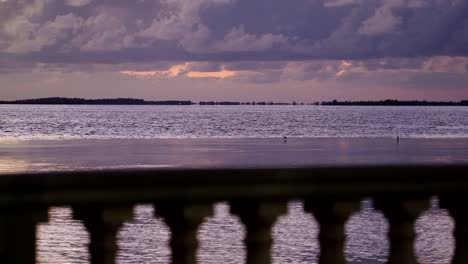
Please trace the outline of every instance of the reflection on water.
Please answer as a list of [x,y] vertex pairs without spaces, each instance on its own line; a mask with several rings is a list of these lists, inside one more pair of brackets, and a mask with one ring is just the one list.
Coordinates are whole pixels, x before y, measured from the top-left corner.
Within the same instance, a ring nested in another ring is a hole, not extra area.
[[16,173],[29,172],[33,171],[36,172],[40,172],[57,171],[70,169],[68,165],[45,162],[33,162],[12,158],[0,158],[0,174],[5,173]]
[[27,162],[19,160],[13,159],[8,159],[0,159],[0,173],[5,173],[18,171],[20,172],[27,171],[28,167],[29,169],[29,165]]
[[22,160],[11,158],[0,158],[0,173],[18,173],[31,171],[35,171],[37,172],[42,171],[63,170],[68,168],[67,166],[56,164],[44,162],[36,162],[34,163]]
[[[119,246],[118,263],[170,263],[170,251],[168,247],[169,231],[166,225],[159,219],[155,219],[153,207],[148,205],[143,205],[135,207],[135,216],[133,221],[124,225],[119,234]],[[80,222],[72,220],[70,208],[52,208],[50,212],[50,219],[49,224],[40,225],[38,232],[38,257],[39,263],[49,264],[62,263],[88,263],[89,255],[86,248],[89,238]],[[319,249],[317,238],[318,226],[312,216],[304,213],[301,202],[291,202],[289,206],[289,214],[284,216],[279,219],[273,230],[275,242],[273,248],[274,263],[317,263],[318,259]],[[198,257],[200,263],[243,263],[245,259],[245,249],[242,243],[245,231],[238,218],[229,214],[229,206],[225,203],[218,203],[215,208],[215,215],[206,221],[199,230],[200,246]],[[382,214],[372,209],[371,201],[363,201],[363,210],[351,217],[346,226],[348,238],[345,251],[348,262],[353,264],[362,263],[369,264],[384,263],[388,255],[389,247],[386,237],[388,226]],[[416,226],[417,235],[416,248],[419,263],[424,264],[436,263],[440,264],[449,263],[453,252],[454,242],[451,233],[453,229],[453,223],[446,211],[438,208],[437,200],[433,200],[432,208],[418,219]]]

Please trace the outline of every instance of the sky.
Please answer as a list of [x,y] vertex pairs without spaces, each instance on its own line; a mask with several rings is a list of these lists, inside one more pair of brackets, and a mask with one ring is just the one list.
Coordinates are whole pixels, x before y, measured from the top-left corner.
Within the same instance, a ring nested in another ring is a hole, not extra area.
[[388,98],[406,100],[468,100],[468,0],[26,0],[0,0],[0,100],[8,100],[56,96],[67,97],[98,98],[130,97],[150,100],[239,101],[313,102],[327,100],[376,100]]

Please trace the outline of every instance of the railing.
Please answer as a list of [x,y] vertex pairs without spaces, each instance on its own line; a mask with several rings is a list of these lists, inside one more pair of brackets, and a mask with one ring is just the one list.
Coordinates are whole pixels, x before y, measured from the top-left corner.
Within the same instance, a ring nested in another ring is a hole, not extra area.
[[373,198],[376,209],[381,210],[388,220],[390,227],[388,235],[390,244],[388,263],[409,264],[416,263],[413,246],[415,237],[414,224],[417,216],[428,207],[430,197],[437,195],[443,207],[449,210],[456,224],[454,233],[456,248],[452,263],[468,263],[468,212],[464,201],[468,194],[468,165],[420,165],[416,166],[374,166],[254,169],[172,169],[60,172],[0,175],[0,263],[35,263],[35,228],[38,223],[47,221],[48,207],[67,205],[73,208],[74,218],[82,220],[90,235],[89,249],[92,263],[101,264],[114,263],[117,250],[116,235],[120,225],[132,219],[132,206],[139,203],[154,203],[158,217],[162,217],[171,230],[172,263],[196,263],[197,229],[206,217],[211,216],[213,203],[220,201],[229,201],[231,212],[239,217],[246,228],[245,244],[247,251],[247,263],[270,263],[270,251],[272,244],[271,229],[277,218],[285,213],[288,200],[303,200],[306,211],[314,215],[320,225],[319,240],[321,249],[319,263],[346,263],[343,251],[345,238],[344,225],[349,216],[358,209],[362,198]]

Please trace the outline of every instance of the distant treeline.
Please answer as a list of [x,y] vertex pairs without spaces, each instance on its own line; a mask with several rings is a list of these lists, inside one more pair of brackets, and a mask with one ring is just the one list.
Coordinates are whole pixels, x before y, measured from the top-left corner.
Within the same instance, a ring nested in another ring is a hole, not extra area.
[[387,100],[375,101],[338,101],[334,100],[329,102],[322,102],[321,105],[342,106],[468,106],[468,100],[463,100],[458,102],[428,101],[424,101],[426,100],[420,101],[417,100],[409,101],[391,100]]
[[304,103],[296,103],[295,101],[291,103],[275,102],[250,102],[212,101],[204,101],[197,103],[190,101],[169,100],[167,101],[146,101],[142,99],[125,98],[105,99],[92,99],[72,98],[54,97],[49,98],[44,98],[32,99],[9,101],[0,101],[0,104],[25,104],[48,105],[118,105],[192,105],[196,104],[203,105],[304,105]]
[[[61,104],[66,105],[192,105],[196,104],[203,105],[280,105],[305,105],[304,103],[297,103],[294,101],[290,103],[278,102],[246,102],[224,101],[203,101],[196,103],[189,101],[170,100],[164,101],[146,101],[142,99],[125,98],[105,99],[93,99],[71,98],[54,97],[48,98],[31,99],[11,101],[0,101],[0,104],[25,104],[48,105],[57,105]],[[463,100],[458,102],[426,101],[409,101],[389,100],[373,101],[339,101],[335,100],[327,102],[323,102],[307,103],[306,105],[343,106],[468,106],[468,100]]]
[[[224,102],[206,101],[208,102],[202,101],[198,103],[201,105],[295,105],[299,103],[293,102],[294,103],[272,102]],[[304,105],[304,103],[300,103],[300,104]]]
[[109,99],[91,99],[73,98],[69,98],[54,97],[50,98],[31,99],[11,101],[0,101],[0,104],[31,104],[56,105],[60,104],[75,105],[191,105],[195,103],[188,101],[178,101],[174,100],[168,101],[146,101],[142,99],[123,98]]

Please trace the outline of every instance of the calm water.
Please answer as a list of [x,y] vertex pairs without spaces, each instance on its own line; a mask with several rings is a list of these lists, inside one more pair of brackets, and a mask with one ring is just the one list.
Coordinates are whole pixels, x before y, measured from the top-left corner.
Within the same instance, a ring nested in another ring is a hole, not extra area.
[[395,137],[397,130],[405,137],[444,137],[453,138],[468,137],[468,107],[356,107],[278,106],[113,106],[28,106],[0,105],[0,138],[29,139],[128,138],[209,138],[213,137],[250,138],[277,137],[283,135],[294,137]]
[[[468,138],[468,107],[327,107],[305,106],[248,106],[236,107],[214,106],[185,106],[181,107],[155,106],[0,106],[0,138],[6,142],[10,140],[130,139],[186,138],[277,138],[283,135],[291,137],[357,137],[362,138],[395,137],[397,130],[405,138]],[[153,217],[154,209],[148,205],[136,206],[134,220],[126,224],[119,234],[119,263],[169,263],[170,255],[168,248],[169,230],[160,220]],[[90,257],[85,246],[89,239],[81,222],[72,220],[70,208],[51,208],[50,213],[50,223],[39,226],[38,235],[38,256],[40,263],[88,263]],[[280,218],[274,229],[274,263],[316,263],[319,252],[317,241],[317,225],[312,216],[304,213],[300,202],[291,202],[289,206],[289,214]],[[202,244],[198,254],[201,263],[243,263],[245,252],[242,242],[244,230],[238,219],[230,215],[228,205],[221,203],[216,205],[215,215],[204,223],[198,234]],[[388,227],[383,215],[372,209],[371,201],[364,201],[362,210],[351,218],[347,225],[348,240],[346,246],[346,255],[349,263],[384,263],[388,253],[388,242],[385,237]],[[416,228],[418,234],[416,247],[419,263],[450,263],[454,242],[452,237],[453,223],[446,211],[437,208],[437,200],[433,200],[433,207],[419,218]],[[36,151],[31,156],[40,157],[41,148],[34,145],[23,144],[21,152],[28,152],[28,146]],[[0,156],[15,152],[1,143]],[[6,156],[7,165],[13,164]],[[49,151],[47,155],[55,155]]]

